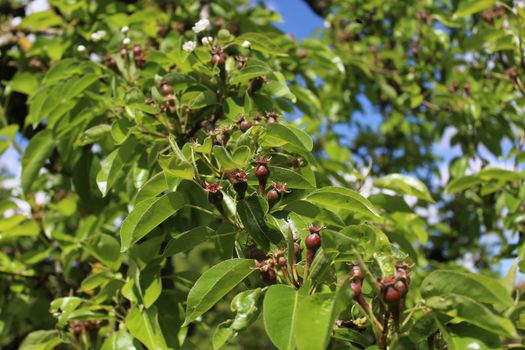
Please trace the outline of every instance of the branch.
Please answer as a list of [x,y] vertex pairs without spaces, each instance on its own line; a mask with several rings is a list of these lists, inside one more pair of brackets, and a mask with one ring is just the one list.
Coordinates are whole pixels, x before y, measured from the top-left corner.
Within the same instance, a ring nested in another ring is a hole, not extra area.
[[312,11],[319,16],[324,18],[329,12],[329,9],[331,5],[331,0],[302,0],[306,3],[305,4],[309,6]]

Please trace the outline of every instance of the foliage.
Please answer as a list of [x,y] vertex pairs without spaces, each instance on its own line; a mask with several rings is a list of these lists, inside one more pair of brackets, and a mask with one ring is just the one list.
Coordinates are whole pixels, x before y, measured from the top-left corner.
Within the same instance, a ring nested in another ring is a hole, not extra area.
[[[301,42],[275,28],[279,14],[244,0],[106,2],[51,0],[47,10],[26,15],[22,3],[2,0],[0,44],[1,128],[0,151],[16,148],[21,154],[20,186],[3,188],[0,204],[0,347],[7,349],[198,349],[326,349],[487,349],[522,348],[525,325],[523,291],[516,284],[516,272],[524,270],[523,197],[525,77],[523,2],[471,1],[305,1],[326,22],[326,27]],[[461,150],[460,155],[443,158],[438,146],[445,142]],[[507,168],[486,166],[492,157],[513,163]],[[379,125],[370,122],[369,103],[381,118]],[[461,258],[470,256],[475,264],[470,271],[463,267]],[[502,275],[501,262],[513,263]]]

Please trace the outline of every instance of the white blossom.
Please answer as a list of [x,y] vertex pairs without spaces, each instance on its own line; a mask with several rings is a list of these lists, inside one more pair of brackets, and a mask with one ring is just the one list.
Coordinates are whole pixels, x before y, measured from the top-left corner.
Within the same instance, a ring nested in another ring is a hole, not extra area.
[[206,36],[202,38],[201,41],[203,45],[212,45],[213,41],[213,37],[209,36]]
[[195,23],[195,24],[192,28],[192,29],[195,33],[199,33],[207,29],[210,25],[210,23],[208,19],[202,19]]
[[121,29],[121,33],[125,34],[129,31],[129,27],[127,26],[123,26]]
[[127,37],[123,39],[122,43],[125,45],[129,45],[131,43],[131,39]]
[[106,34],[106,32],[102,30],[100,30],[91,34],[91,40],[95,42],[97,42],[101,40]]
[[22,23],[22,18],[19,16],[12,18],[11,23],[12,26],[16,26],[20,25],[21,21]]
[[102,150],[100,145],[95,143],[96,144],[93,144],[91,148],[91,152],[94,154],[100,154]]
[[196,47],[196,43],[193,41],[188,41],[183,44],[183,50],[189,53],[190,53],[194,51]]
[[81,53],[86,51],[86,47],[83,45],[78,45],[77,47],[77,51]]
[[251,43],[249,41],[245,40],[244,42],[243,40],[242,47],[245,48],[249,48],[251,47]]
[[49,203],[50,199],[50,198],[47,193],[43,192],[44,191],[40,191],[36,193],[35,194],[35,198],[34,196],[35,204],[39,206],[43,206]]

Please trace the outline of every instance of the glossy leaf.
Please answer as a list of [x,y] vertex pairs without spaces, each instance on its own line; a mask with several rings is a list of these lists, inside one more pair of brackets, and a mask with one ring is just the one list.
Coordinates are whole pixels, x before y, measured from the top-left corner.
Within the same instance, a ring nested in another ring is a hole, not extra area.
[[258,244],[266,249],[268,249],[270,242],[277,243],[283,239],[282,234],[274,229],[270,228],[267,224],[264,218],[266,214],[266,210],[263,205],[262,200],[260,197],[253,195],[237,203],[237,211],[245,229]]
[[505,306],[509,306],[513,304],[513,300],[504,285],[498,280],[482,275],[449,270],[438,270],[429,274],[423,281],[421,285],[421,290],[424,297],[428,297],[451,294],[456,294],[466,296],[483,303],[494,304],[500,304]]
[[511,321],[495,314],[487,307],[471,298],[465,296],[454,294],[449,294],[445,296],[433,297],[427,300],[427,305],[432,308],[464,320],[467,322],[477,326],[490,332],[498,334],[512,338],[516,337],[516,331]]
[[136,140],[133,138],[128,138],[123,144],[107,156],[103,163],[101,168],[97,176],[96,181],[99,189],[103,196],[106,196],[117,180],[121,171],[127,164],[135,154],[134,153],[136,145]]
[[362,196],[358,193],[346,188],[338,187],[324,187],[309,194],[306,198],[308,201],[318,205],[327,207],[335,211],[346,210],[354,211],[361,214],[375,216],[379,217],[380,216],[379,212],[370,201]]
[[137,307],[132,308],[126,317],[125,322],[128,329],[132,336],[136,338],[149,349],[168,349],[158,322],[158,313],[157,308],[154,306],[150,308],[141,310]]
[[37,134],[29,143],[21,159],[22,170],[21,179],[21,185],[24,192],[29,192],[42,167],[50,156],[55,146],[55,141],[52,132],[49,130],[44,130]]
[[184,196],[180,193],[175,193],[171,192],[160,197],[156,197],[145,200],[136,205],[132,212],[126,218],[123,223],[120,231],[121,245],[121,251],[125,251],[131,247],[131,245],[143,237],[169,217],[184,206],[185,202]]
[[295,325],[297,321],[297,309],[305,297],[292,287],[281,285],[276,285],[270,287],[266,293],[263,305],[263,313],[265,329],[273,344],[280,350],[294,350],[296,347]]
[[223,261],[204,272],[191,289],[188,295],[186,313],[186,318],[184,323],[186,326],[207,311],[235,287],[251,274],[256,271],[254,260],[244,259],[232,259]]

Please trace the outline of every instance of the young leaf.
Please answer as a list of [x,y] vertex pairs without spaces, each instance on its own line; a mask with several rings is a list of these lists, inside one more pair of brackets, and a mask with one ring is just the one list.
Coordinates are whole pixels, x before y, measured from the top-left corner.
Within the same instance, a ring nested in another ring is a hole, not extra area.
[[184,197],[181,193],[171,192],[160,197],[156,197],[145,200],[136,205],[133,210],[123,222],[120,233],[121,243],[121,252],[128,250],[131,245],[143,237],[182,207],[185,203]]
[[186,326],[210,309],[214,305],[225,295],[256,270],[255,269],[255,261],[248,259],[229,259],[221,262],[203,273],[191,289],[188,295],[186,313],[186,318],[184,324]]

